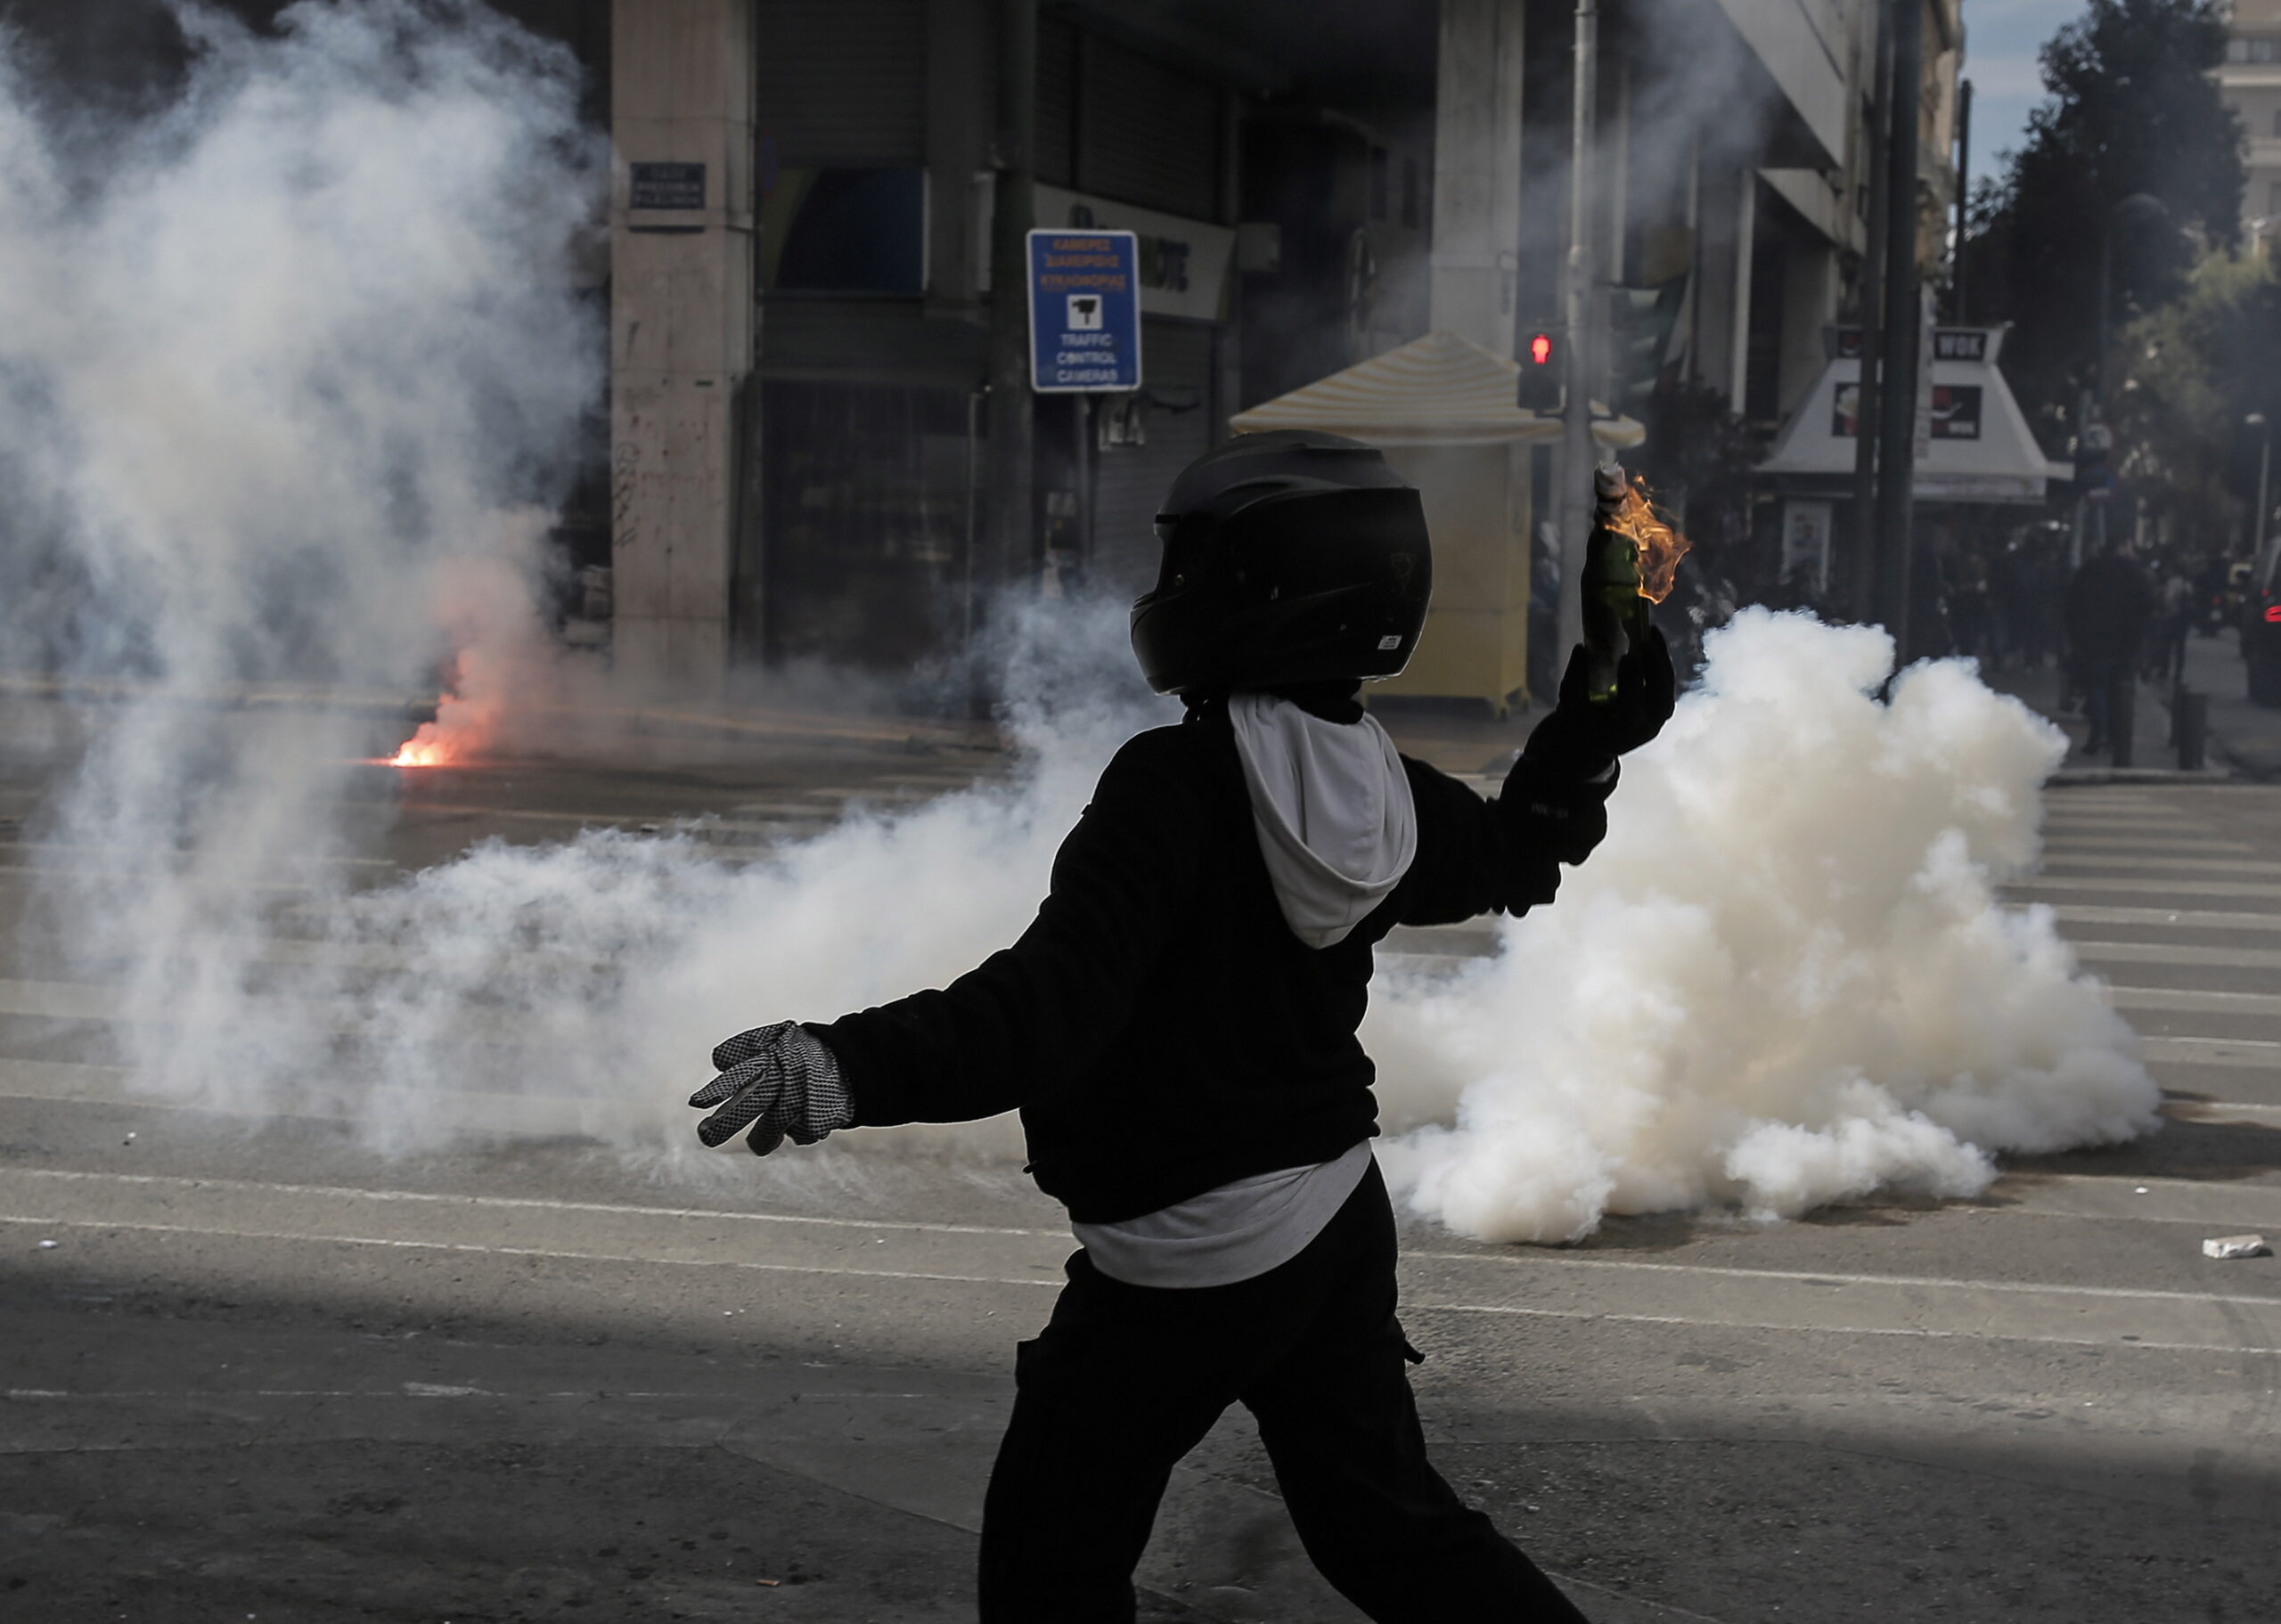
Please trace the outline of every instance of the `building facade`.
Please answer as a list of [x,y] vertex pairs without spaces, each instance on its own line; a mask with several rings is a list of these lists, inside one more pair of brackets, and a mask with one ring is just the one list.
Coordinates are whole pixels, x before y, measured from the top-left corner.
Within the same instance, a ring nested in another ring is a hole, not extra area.
[[2243,233],[2245,241],[2261,249],[2281,232],[2281,0],[2235,0],[2230,9],[2227,55],[2216,76],[2222,98],[2242,121],[2246,142]]
[[[608,483],[617,664],[634,674],[704,689],[737,663],[818,660],[912,673],[954,665],[975,623],[985,535],[992,227],[1002,113],[1001,0],[616,0],[609,53],[612,135],[612,410]],[[1034,399],[1029,569],[1052,586],[1136,594],[1153,574],[1155,506],[1174,471],[1222,437],[1237,412],[1438,330],[1505,357],[1557,315],[1567,233],[1574,10],[1568,0],[1441,0],[1439,6],[1175,0],[1119,6],[1079,0],[1040,8],[1030,83],[1037,224],[1131,228],[1140,239],[1143,384],[1126,395]],[[1705,386],[1770,438],[1821,374],[1825,331],[1851,311],[1866,245],[1871,186],[1862,121],[1876,47],[1873,0],[1601,0],[1590,225],[1601,316],[1615,336],[1594,355],[1595,396],[1623,411],[1656,388]],[[1920,253],[1939,257],[1956,185],[1949,150],[1963,39],[1956,0],[1925,0]],[[1544,446],[1508,519],[1524,536],[1546,512],[1553,452]]]

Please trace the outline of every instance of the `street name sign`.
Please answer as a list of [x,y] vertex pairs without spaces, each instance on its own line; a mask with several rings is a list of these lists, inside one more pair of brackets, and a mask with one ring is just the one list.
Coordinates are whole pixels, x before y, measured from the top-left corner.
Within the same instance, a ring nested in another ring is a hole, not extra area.
[[1134,391],[1141,382],[1138,237],[1132,231],[1037,229],[1028,233],[1028,273],[1033,388],[1040,394]]

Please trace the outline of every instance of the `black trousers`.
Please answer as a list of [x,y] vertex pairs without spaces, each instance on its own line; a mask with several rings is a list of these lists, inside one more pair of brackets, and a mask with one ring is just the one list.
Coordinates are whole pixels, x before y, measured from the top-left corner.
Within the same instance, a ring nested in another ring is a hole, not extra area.
[[1268,1274],[1230,1285],[1181,1290],[1135,1287],[1101,1275],[1081,1250],[1067,1264],[1068,1281],[1042,1335],[1018,1348],[1016,1405],[987,1489],[978,1588],[982,1624],[1131,1624],[1137,1606],[1132,1579],[1172,1469],[1233,1401],[1253,1411],[1292,1518],[1312,1560],[1335,1587],[1378,1624],[1582,1624],[1582,1614],[1479,1512],[1467,1507],[1429,1464],[1406,1369],[1411,1354],[1395,1316],[1395,1235],[1386,1187],[1374,1163],[1353,1196],[1304,1253]]

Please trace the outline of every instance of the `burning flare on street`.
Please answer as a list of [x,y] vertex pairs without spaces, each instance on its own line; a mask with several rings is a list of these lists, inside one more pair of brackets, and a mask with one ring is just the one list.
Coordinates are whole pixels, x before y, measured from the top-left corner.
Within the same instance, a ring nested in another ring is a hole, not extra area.
[[446,739],[442,724],[439,721],[421,723],[413,736],[401,745],[387,764],[401,768],[437,767],[452,764],[456,755]]

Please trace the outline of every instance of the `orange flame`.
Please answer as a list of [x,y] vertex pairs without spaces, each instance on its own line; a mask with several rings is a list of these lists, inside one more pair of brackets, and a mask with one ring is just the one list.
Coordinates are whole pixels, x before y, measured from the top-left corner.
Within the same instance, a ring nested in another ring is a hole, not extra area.
[[[461,765],[483,755],[498,729],[503,706],[486,685],[473,698],[447,690],[438,699],[434,720],[421,723],[388,762],[398,768],[437,768]],[[454,681],[463,681],[470,676],[468,657],[462,656],[453,676]]]
[[437,767],[452,764],[455,753],[449,747],[438,722],[421,723],[413,736],[401,745],[387,764],[401,768]]
[[1655,509],[1644,479],[1634,475],[1608,518],[1609,526],[1632,540],[1638,550],[1641,596],[1656,602],[1664,601],[1674,586],[1679,562],[1690,551],[1691,543]]

